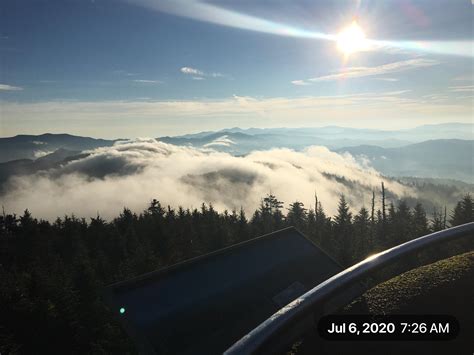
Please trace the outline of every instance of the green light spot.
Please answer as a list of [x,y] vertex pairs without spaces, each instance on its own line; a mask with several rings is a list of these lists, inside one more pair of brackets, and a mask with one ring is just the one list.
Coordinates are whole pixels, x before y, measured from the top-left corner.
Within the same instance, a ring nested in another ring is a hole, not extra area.
[[121,313],[119,314],[124,314],[125,312],[125,308],[121,307],[123,308],[120,308],[119,312]]

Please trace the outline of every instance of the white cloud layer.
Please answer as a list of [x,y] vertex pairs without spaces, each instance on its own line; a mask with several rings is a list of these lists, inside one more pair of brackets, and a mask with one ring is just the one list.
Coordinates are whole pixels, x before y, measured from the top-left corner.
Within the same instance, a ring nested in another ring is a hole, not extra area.
[[[397,195],[412,194],[411,190],[395,182],[383,178],[374,170],[357,162],[352,156],[336,154],[323,147],[313,146],[300,153],[287,149],[278,149],[254,152],[244,157],[237,157],[207,149],[199,150],[188,147],[179,147],[148,139],[123,142],[112,147],[101,148],[91,151],[89,156],[69,163],[57,169],[27,177],[17,177],[10,180],[7,194],[0,197],[0,203],[5,206],[6,211],[20,213],[27,208],[36,216],[50,219],[70,213],[86,217],[101,215],[108,218],[115,216],[126,206],[138,212],[146,208],[151,199],[156,198],[166,205],[190,207],[199,207],[202,202],[212,203],[218,210],[244,207],[250,214],[258,206],[262,197],[271,192],[287,204],[297,200],[304,202],[307,207],[313,204],[315,190],[329,214],[335,213],[339,194],[344,193],[354,208],[370,204],[371,190],[380,186],[380,182],[384,181],[389,190]],[[350,185],[338,177],[345,177],[351,180]],[[221,142],[231,144],[222,137]]]

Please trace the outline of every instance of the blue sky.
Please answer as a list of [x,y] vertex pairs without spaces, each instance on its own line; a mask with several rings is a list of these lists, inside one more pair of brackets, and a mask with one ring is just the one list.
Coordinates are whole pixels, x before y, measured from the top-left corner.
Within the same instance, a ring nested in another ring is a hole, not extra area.
[[[431,123],[473,121],[473,23],[474,7],[469,0],[325,1],[260,1],[136,0],[132,1],[106,0],[2,0],[0,17],[0,136],[62,132],[109,138],[177,134],[230,127],[322,126],[331,124],[392,129]],[[337,49],[338,33],[355,20],[371,42],[370,48],[347,55]]]

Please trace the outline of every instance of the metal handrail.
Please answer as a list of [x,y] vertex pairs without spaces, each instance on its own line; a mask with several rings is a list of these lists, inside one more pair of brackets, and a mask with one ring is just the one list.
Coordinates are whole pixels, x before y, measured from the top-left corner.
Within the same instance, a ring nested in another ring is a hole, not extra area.
[[[394,264],[402,258],[420,251],[425,248],[453,241],[468,236],[474,236],[474,222],[471,222],[414,239],[374,255],[348,268],[323,282],[278,311],[233,345],[225,353],[226,355],[243,354],[255,354],[262,353],[267,346],[271,347],[272,342],[281,343],[280,335],[291,329],[307,318],[309,314],[315,313],[319,306],[330,297],[338,292],[343,291],[385,267]],[[367,284],[362,286],[359,290],[361,294],[371,287]],[[421,266],[411,265],[411,269]]]

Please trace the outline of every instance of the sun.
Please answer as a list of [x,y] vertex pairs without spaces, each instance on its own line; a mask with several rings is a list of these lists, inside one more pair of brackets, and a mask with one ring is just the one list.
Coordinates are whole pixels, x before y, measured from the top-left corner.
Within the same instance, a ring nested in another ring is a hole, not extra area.
[[347,55],[360,51],[362,51],[368,48],[368,45],[365,34],[361,27],[360,27],[356,21],[353,21],[351,25],[343,29],[337,36],[337,46],[340,51]]

